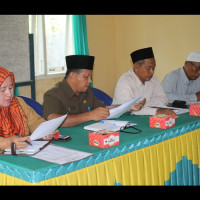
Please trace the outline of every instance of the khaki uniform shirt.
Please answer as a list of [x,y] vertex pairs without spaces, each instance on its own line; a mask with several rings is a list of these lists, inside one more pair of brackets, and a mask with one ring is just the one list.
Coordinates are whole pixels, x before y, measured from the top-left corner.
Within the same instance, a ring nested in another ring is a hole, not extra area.
[[90,88],[85,92],[80,93],[79,96],[76,95],[64,78],[62,82],[58,82],[53,88],[49,90],[44,94],[43,105],[43,115],[46,120],[48,116],[49,115],[53,113],[62,114],[67,114],[65,113],[71,114],[75,114],[87,112],[94,109],[98,107],[105,107],[105,104],[99,100],[94,96],[91,88]]
[[31,133],[35,132],[34,131],[41,123],[46,121],[46,120],[36,113],[34,109],[32,108],[27,104],[26,103],[22,98],[18,97],[17,98],[20,103],[20,104],[22,107],[28,120],[27,122],[28,124],[29,132]]

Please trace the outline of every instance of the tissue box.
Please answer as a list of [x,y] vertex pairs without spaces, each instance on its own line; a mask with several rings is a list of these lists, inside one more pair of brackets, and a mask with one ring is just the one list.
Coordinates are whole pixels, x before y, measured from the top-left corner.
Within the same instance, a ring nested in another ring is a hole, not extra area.
[[175,126],[175,118],[176,118],[175,116],[171,116],[163,114],[161,114],[159,115],[151,116],[150,119],[150,127],[152,128],[156,128],[165,129]]
[[101,131],[91,132],[89,134],[89,145],[92,146],[98,147],[101,148],[106,148],[120,144],[119,143],[119,133],[114,131],[99,130]]
[[200,103],[192,103],[194,104],[190,104],[189,111],[189,115],[196,116],[200,116]]

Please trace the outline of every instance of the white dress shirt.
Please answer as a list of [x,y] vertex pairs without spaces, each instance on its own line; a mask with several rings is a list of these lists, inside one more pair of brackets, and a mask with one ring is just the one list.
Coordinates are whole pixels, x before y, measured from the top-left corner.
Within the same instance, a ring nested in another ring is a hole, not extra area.
[[138,115],[155,115],[157,109],[155,108],[150,108],[153,106],[163,105],[167,105],[168,101],[164,91],[157,78],[156,78],[154,74],[152,78],[150,81],[146,81],[144,85],[135,74],[133,70],[133,68],[126,73],[123,74],[118,81],[115,90],[115,92],[112,105],[119,104],[121,104],[131,99],[141,96],[146,99],[146,103],[140,111],[136,111],[132,112],[133,114]]
[[188,102],[186,103],[198,101],[197,100],[196,93],[199,92],[200,92],[200,77],[195,80],[189,80],[186,75],[182,67],[178,69],[173,71],[166,75],[161,84],[167,96],[168,100],[170,103],[174,101],[175,100],[182,100]]

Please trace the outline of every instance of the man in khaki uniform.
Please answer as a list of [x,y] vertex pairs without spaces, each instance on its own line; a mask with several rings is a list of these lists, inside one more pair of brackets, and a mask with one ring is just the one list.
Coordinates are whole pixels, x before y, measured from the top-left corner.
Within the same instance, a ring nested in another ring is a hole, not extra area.
[[67,70],[65,77],[62,82],[58,82],[53,88],[49,90],[44,94],[43,105],[43,112],[44,118],[48,120],[56,118],[68,113],[67,117],[61,127],[68,127],[77,125],[91,120],[98,121],[104,119],[109,116],[109,109],[104,103],[100,101],[94,96],[92,91],[89,86],[92,81],[92,78],[94,58],[93,56],[79,55],[72,55],[70,56],[66,56]]

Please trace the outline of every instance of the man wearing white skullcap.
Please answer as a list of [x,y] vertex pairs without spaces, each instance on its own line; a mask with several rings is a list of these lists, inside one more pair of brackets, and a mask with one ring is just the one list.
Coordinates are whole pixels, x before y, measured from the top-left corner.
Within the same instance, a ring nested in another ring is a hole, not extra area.
[[161,84],[167,96],[169,103],[171,103],[176,100],[179,100],[186,101],[186,103],[200,101],[200,77],[199,79],[200,73],[200,52],[191,52],[188,56],[185,62],[185,65],[182,67],[167,74],[163,80]]

